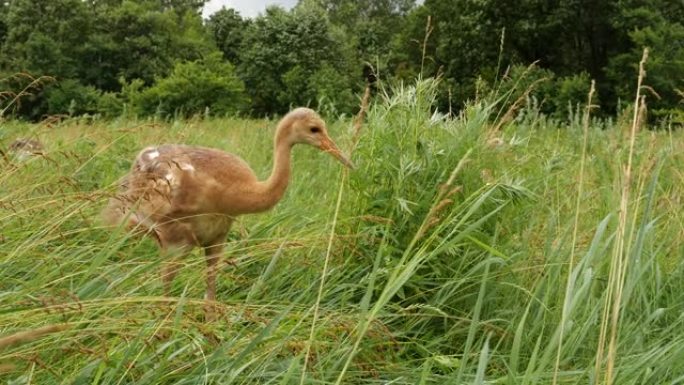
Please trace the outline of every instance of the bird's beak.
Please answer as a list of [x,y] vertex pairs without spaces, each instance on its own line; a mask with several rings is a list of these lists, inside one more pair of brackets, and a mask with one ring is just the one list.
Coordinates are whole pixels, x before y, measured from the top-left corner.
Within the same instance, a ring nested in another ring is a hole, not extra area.
[[353,163],[345,156],[341,152],[334,142],[330,138],[326,136],[321,141],[319,147],[321,150],[330,154],[337,159],[343,164],[350,169],[354,169]]

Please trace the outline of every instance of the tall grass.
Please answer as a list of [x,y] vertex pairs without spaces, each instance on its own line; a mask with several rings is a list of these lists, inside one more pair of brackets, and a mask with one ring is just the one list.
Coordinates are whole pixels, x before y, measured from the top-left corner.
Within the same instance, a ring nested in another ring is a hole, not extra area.
[[[179,142],[217,147],[242,155],[262,178],[269,174],[273,121],[199,120],[153,123],[126,120],[93,124],[70,120],[51,128],[15,123],[4,124],[0,137],[4,145],[29,131],[44,142],[47,154],[20,163],[6,157],[0,176],[0,381],[12,384],[288,384],[293,383],[506,384],[580,384],[604,382],[594,363],[605,359],[598,355],[601,317],[607,302],[612,251],[620,231],[619,216],[623,171],[617,159],[625,159],[631,148],[619,123],[574,119],[563,122],[544,117],[530,104],[507,123],[496,120],[502,111],[495,100],[481,99],[452,118],[433,112],[437,83],[429,79],[381,93],[371,107],[353,155],[358,169],[345,176],[335,161],[311,148],[296,148],[292,186],[274,212],[241,218],[228,240],[228,252],[239,264],[222,268],[218,284],[219,316],[215,323],[201,322],[204,260],[197,251],[185,260],[171,297],[163,297],[158,271],[162,262],[151,241],[104,230],[95,217],[139,148],[152,143]],[[613,384],[684,384],[684,212],[683,133],[635,132],[625,243],[626,258],[614,357]],[[355,134],[346,120],[332,124],[332,136],[351,143]]]

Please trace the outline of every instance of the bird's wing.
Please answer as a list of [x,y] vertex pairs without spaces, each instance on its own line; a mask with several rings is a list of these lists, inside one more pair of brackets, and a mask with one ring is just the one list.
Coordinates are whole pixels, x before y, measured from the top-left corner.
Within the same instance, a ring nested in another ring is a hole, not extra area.
[[123,218],[128,217],[131,225],[142,225],[150,228],[156,224],[185,217],[216,213],[230,214],[230,206],[221,205],[224,200],[239,200],[244,193],[244,187],[256,183],[256,177],[250,167],[240,158],[232,154],[209,148],[178,145],[163,145],[146,148],[139,153],[128,175],[122,180],[120,192],[111,202],[103,214],[108,223],[119,223]]
[[188,170],[188,162],[185,162],[182,155],[168,149],[149,147],[139,153],[134,162],[130,172],[121,180],[119,193],[110,200],[109,204],[103,212],[103,218],[110,224],[118,223],[125,218],[129,218],[129,225],[141,225],[150,228],[156,223],[164,222],[165,218],[169,220],[174,208],[173,199],[175,191],[179,189],[183,178],[183,173]]

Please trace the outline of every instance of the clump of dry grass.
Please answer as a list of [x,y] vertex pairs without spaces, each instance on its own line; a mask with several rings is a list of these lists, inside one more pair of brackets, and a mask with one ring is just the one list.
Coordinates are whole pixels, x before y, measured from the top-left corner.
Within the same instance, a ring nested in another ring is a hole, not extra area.
[[13,345],[29,342],[40,338],[46,335],[66,330],[68,327],[68,325],[48,325],[36,329],[19,332],[4,337],[0,337],[0,349],[3,349]]
[[0,119],[2,119],[7,113],[13,109],[19,108],[21,104],[21,99],[32,95],[37,91],[46,86],[46,85],[55,81],[54,77],[48,76],[41,76],[35,77],[27,72],[23,72],[8,76],[10,77],[0,79],[0,85],[18,84],[19,90],[12,90],[8,89],[4,90],[0,90]]

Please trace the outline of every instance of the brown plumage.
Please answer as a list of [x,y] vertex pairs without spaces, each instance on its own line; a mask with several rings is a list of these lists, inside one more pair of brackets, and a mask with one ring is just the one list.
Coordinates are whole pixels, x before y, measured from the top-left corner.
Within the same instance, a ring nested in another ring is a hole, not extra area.
[[12,142],[9,147],[9,151],[14,154],[17,160],[22,161],[27,159],[34,155],[39,155],[43,154],[43,146],[38,140],[23,138],[19,138]]
[[[125,220],[127,228],[141,230],[150,235],[156,240],[163,254],[170,259],[162,274],[166,293],[170,292],[170,285],[178,267],[172,260],[196,247],[204,248],[207,261],[207,301],[214,301],[217,264],[226,236],[235,217],[243,214],[263,212],[271,208],[282,198],[290,179],[290,155],[292,146],[300,143],[309,144],[331,154],[350,168],[352,164],[340,152],[328,135],[325,123],[312,109],[299,108],[290,112],[279,122],[275,135],[273,171],[267,180],[259,181],[249,165],[238,156],[215,149],[180,145],[164,145],[145,148],[137,156],[130,172],[122,181],[120,193],[111,200],[103,212],[104,220],[111,224],[119,224]],[[207,319],[213,318],[211,307],[207,308]]]

